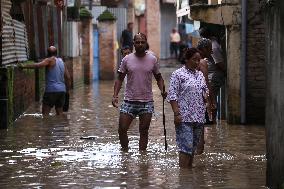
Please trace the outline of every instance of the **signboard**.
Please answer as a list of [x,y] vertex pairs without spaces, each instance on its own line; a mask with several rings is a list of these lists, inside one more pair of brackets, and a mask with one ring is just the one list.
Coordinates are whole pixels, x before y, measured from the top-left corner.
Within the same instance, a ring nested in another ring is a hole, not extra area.
[[186,15],[190,15],[190,7],[188,6],[185,7],[176,11],[177,18],[178,17],[185,16]]

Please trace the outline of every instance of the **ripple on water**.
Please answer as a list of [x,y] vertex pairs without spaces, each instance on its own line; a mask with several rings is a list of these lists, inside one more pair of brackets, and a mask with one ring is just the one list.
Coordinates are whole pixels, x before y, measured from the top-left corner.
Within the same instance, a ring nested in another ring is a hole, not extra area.
[[[264,188],[266,167],[265,148],[265,131],[263,127],[232,126],[222,122],[217,125],[213,125],[205,128],[205,150],[203,154],[195,156],[193,169],[180,169],[178,165],[178,154],[175,141],[175,130],[171,108],[169,104],[165,103],[166,124],[168,151],[165,151],[164,134],[162,118],[162,102],[158,88],[154,85],[155,114],[152,121],[149,132],[149,142],[147,151],[139,152],[139,120],[135,118],[129,129],[129,150],[125,152],[121,151],[117,132],[118,128],[118,122],[119,110],[110,106],[113,89],[113,81],[102,81],[91,85],[77,88],[70,93],[70,110],[65,117],[58,117],[53,114],[47,119],[42,118],[40,113],[40,105],[33,106],[22,116],[16,121],[14,127],[0,133],[0,165],[1,169],[0,176],[0,188],[106,188],[178,188],[201,189],[208,188],[225,189],[234,188],[251,189]],[[168,80],[172,69],[164,68],[161,70]],[[121,104],[122,91],[119,98]],[[89,137],[89,139],[81,138],[82,137]]]

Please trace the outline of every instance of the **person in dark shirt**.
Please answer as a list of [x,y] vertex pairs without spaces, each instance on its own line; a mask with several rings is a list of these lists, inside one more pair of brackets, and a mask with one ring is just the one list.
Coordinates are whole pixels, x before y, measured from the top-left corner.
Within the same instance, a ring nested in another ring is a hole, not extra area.
[[133,49],[133,23],[131,22],[130,21],[127,25],[127,29],[123,30],[121,37],[121,47],[128,46],[129,46],[132,53]]

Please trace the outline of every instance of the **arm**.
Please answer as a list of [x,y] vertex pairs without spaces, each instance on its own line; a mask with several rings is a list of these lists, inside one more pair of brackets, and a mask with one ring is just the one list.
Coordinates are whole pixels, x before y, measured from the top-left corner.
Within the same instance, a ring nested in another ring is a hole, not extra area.
[[224,58],[221,47],[220,46],[216,41],[213,45],[212,43],[213,48],[212,49],[213,53],[212,54],[212,58],[213,58],[216,65],[218,69],[224,73],[226,73],[226,69],[224,61]]
[[200,63],[199,66],[200,70],[203,74],[203,75],[205,78],[206,84],[210,91],[209,81],[208,76],[208,67],[207,60],[203,59],[199,61],[201,62]]
[[178,101],[178,95],[179,87],[180,83],[178,77],[176,73],[173,73],[170,79],[169,91],[168,91],[169,93],[167,97],[167,98],[171,105],[174,115],[174,122],[175,126],[179,126],[182,121],[182,119],[179,108]]
[[164,97],[162,98],[166,98],[167,94],[165,91],[165,88],[164,81],[162,77],[161,73],[157,73],[159,74],[154,74],[154,76],[157,82],[158,88],[160,89],[161,93],[161,95]]
[[42,61],[38,63],[30,64],[20,64],[20,67],[23,68],[32,69],[36,68],[40,68],[44,67],[49,66],[51,61],[47,58]]
[[71,88],[71,78],[67,67],[65,63],[64,64],[64,77],[66,88],[66,92],[68,93]]
[[118,77],[115,82],[114,85],[114,91],[112,101],[112,105],[117,108],[118,108],[118,94],[121,88],[123,82],[126,75],[126,73],[124,73],[118,72]]
[[182,121],[182,119],[179,109],[178,102],[175,100],[171,100],[170,102],[172,109],[174,113],[174,122],[175,126],[179,126]]

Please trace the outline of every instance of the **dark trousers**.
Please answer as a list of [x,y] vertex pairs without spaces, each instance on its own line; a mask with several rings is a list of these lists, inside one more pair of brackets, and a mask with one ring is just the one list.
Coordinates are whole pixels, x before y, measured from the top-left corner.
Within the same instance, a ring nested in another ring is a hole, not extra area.
[[179,58],[178,57],[179,43],[175,42],[171,42],[170,45],[170,51],[172,58],[174,53],[175,57],[175,58]]

